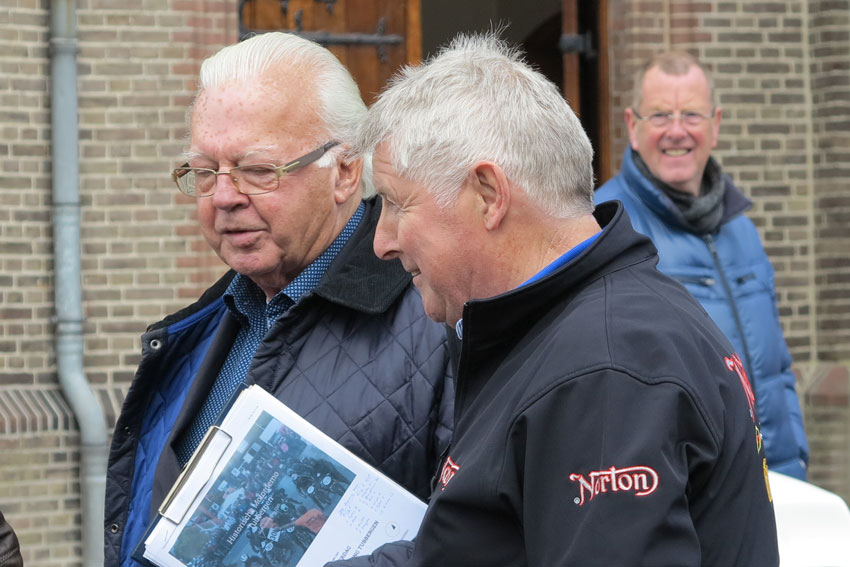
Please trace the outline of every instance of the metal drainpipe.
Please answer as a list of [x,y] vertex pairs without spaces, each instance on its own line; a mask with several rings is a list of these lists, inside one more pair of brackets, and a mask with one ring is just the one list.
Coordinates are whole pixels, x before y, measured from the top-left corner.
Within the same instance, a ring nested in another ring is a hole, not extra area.
[[80,466],[83,563],[85,567],[103,566],[104,493],[107,458],[107,429],[106,422],[96,398],[86,379],[83,366],[83,320],[80,253],[80,206],[78,186],[78,140],[76,70],[77,41],[76,36],[76,0],[54,0],[51,4],[51,111],[54,250],[57,370],[62,389],[79,425],[81,441],[81,459]]

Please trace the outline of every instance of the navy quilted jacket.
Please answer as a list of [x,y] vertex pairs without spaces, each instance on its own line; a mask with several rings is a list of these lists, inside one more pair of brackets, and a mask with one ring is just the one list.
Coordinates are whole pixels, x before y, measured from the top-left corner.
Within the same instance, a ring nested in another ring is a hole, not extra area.
[[[372,241],[380,207],[374,199],[368,202],[365,217],[315,290],[304,297],[276,322],[258,349],[246,380],[264,387],[313,424],[420,497],[425,498],[439,457],[449,440],[453,403],[446,327],[429,321],[422,310],[421,299],[398,261],[384,262],[373,256]],[[135,565],[129,557],[180,471],[174,447],[203,402],[239,329],[226,307],[221,296],[235,273],[229,272],[194,304],[150,327],[142,338],[142,359],[117,422],[110,453],[107,478],[105,526],[105,566]]]
[[595,194],[596,203],[614,199],[622,201],[636,230],[650,237],[658,250],[659,258],[658,269],[679,280],[700,303],[733,344],[743,360],[755,390],[768,464],[772,470],[805,480],[809,453],[799,401],[795,388],[796,379],[791,369],[792,359],[785,342],[778,315],[774,283],[774,272],[753,223],[742,214],[751,204],[727,176],[724,203],[724,217],[718,230],[713,234],[699,235],[689,230],[678,207],[636,168],[631,149],[627,148],[620,174],[607,182]]

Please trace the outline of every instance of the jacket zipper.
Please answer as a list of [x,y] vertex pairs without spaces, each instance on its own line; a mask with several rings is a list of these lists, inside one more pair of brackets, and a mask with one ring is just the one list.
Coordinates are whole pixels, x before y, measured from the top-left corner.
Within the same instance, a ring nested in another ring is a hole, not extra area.
[[702,237],[711,254],[718,272],[719,279],[721,282],[728,298],[730,307],[736,327],[741,338],[743,349],[744,362],[748,376],[754,380],[754,376],[749,349],[738,309],[730,286],[720,261],[712,236],[710,234],[706,234]]

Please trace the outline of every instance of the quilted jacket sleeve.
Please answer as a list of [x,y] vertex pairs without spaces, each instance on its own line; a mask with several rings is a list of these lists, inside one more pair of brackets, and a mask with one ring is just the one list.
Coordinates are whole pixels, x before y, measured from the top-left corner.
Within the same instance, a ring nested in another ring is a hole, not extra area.
[[17,537],[11,527],[6,521],[1,511],[0,513],[0,567],[23,567],[23,562]]

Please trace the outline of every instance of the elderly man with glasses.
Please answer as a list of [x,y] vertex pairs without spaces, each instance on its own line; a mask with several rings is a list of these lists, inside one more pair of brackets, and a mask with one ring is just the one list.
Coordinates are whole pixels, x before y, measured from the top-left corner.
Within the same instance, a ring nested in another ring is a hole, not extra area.
[[790,357],[779,321],[774,284],[774,272],[753,223],[743,214],[752,205],[710,155],[717,142],[721,116],[710,72],[687,52],[669,52],[656,55],[636,76],[632,106],[624,111],[630,139],[619,174],[597,190],[594,201],[622,200],[635,228],[652,239],[659,252],[658,268],[679,280],[703,306],[735,347],[754,388],[761,425],[757,435],[762,436],[770,469],[805,480],[809,453]]
[[107,486],[105,564],[110,567],[135,565],[131,555],[172,484],[209,427],[242,382],[258,384],[366,461],[420,497],[427,497],[437,461],[450,436],[453,401],[446,327],[427,320],[419,295],[400,262],[381,262],[372,252],[372,241],[380,211],[361,158],[352,158],[347,151],[366,109],[351,75],[329,51],[309,41],[283,33],[267,33],[225,48],[203,63],[192,111],[189,145],[184,164],[171,173],[179,191],[196,199],[198,220],[205,239],[230,270],[195,303],[151,326],[142,338],[142,359],[117,423],[110,456]]

